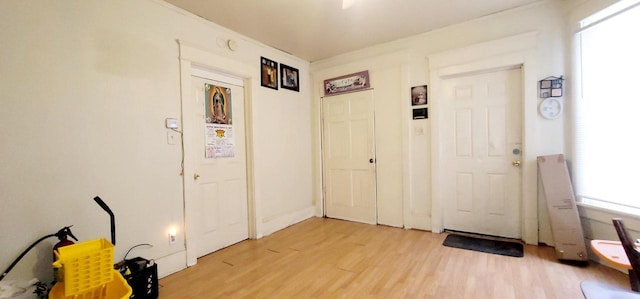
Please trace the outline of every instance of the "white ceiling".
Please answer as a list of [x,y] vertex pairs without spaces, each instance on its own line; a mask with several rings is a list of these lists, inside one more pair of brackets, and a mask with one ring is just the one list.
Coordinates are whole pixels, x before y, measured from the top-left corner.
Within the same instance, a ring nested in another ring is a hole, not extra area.
[[506,10],[536,2],[541,0],[355,0],[355,4],[347,9],[342,9],[342,0],[164,0],[167,2],[241,34],[311,62],[378,44],[403,38]]

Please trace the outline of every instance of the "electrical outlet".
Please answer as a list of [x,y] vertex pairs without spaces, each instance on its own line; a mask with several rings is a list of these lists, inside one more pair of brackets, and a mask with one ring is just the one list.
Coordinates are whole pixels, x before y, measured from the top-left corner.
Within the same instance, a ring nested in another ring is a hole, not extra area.
[[171,231],[169,234],[169,245],[173,245],[176,244],[176,233],[175,231]]

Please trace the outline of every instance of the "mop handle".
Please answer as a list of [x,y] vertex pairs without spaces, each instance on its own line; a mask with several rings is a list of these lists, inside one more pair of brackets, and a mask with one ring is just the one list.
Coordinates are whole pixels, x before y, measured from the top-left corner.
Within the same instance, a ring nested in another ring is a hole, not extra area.
[[111,242],[114,246],[116,244],[115,233],[115,218],[113,213],[111,210],[102,199],[98,196],[97,196],[93,198],[95,202],[110,215],[111,235]]

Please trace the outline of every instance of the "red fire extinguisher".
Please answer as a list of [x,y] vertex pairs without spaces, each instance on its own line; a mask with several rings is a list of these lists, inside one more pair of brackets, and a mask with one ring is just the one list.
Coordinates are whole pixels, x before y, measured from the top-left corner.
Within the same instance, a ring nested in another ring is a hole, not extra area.
[[[66,246],[75,244],[74,242],[68,239],[68,237],[72,237],[75,241],[79,241],[78,240],[73,234],[70,229],[71,226],[67,226],[59,230],[55,235],[58,238],[59,242],[54,245],[53,250],[53,259],[54,263],[56,260],[56,256],[55,252],[59,249],[58,248]],[[57,281],[63,277],[57,277],[59,276],[57,268],[54,268],[54,280],[53,285]]]
[[[74,242],[68,239],[69,236],[75,240],[75,241],[79,241],[78,240],[72,233],[70,229],[71,226],[67,226],[59,230],[55,235],[58,238],[59,242],[54,245],[53,250],[54,251],[61,247],[75,244]],[[55,259],[55,255],[54,253],[54,257]]]

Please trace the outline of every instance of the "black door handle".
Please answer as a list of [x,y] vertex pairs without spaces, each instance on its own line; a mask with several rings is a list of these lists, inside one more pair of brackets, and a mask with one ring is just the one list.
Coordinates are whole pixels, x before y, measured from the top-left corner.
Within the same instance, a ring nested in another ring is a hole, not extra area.
[[372,158],[370,158],[369,161],[370,163],[374,163],[374,159]]

